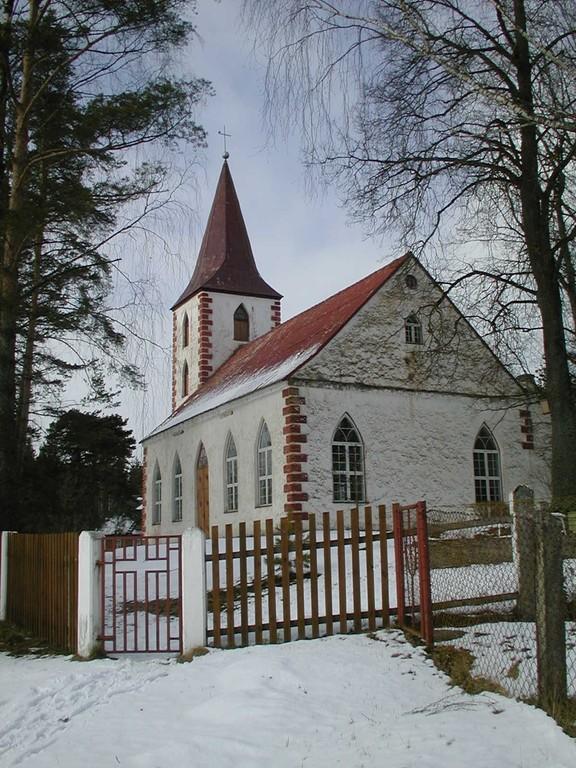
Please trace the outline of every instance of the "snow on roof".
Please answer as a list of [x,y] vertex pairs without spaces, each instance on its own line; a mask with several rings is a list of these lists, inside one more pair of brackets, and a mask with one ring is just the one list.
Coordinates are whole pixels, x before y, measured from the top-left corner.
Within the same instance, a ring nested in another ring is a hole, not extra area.
[[148,437],[158,434],[194,417],[268,386],[286,379],[322,349],[397,270],[409,258],[407,254],[313,307],[294,317],[239,349],[167,419],[156,428]]

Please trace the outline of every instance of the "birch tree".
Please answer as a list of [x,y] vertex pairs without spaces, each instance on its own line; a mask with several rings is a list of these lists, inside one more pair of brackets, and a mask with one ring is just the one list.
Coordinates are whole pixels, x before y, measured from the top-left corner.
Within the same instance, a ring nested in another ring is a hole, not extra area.
[[370,223],[377,232],[394,232],[405,246],[421,248],[434,236],[452,237],[456,228],[498,253],[497,261],[467,259],[455,283],[470,277],[487,297],[494,331],[515,324],[541,333],[546,393],[552,411],[552,489],[558,506],[576,502],[576,405],[570,367],[570,348],[574,341],[574,244],[576,236],[575,173],[576,135],[576,6],[566,0],[333,0],[245,0],[246,20],[269,52],[268,88],[270,113],[301,121],[310,163],[318,163],[341,185],[352,214]]

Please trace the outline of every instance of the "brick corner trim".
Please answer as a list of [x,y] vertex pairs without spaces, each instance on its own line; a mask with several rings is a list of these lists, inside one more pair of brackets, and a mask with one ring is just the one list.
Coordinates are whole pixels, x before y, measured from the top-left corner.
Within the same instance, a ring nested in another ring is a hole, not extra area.
[[529,450],[534,449],[534,429],[533,422],[530,410],[526,408],[519,410],[520,424],[520,428],[522,440],[521,444],[523,449]]
[[272,328],[276,327],[281,324],[281,304],[280,300],[275,300],[271,305],[271,320]]
[[198,327],[199,349],[199,366],[198,373],[200,386],[209,378],[213,371],[212,340],[212,328],[213,322],[212,297],[204,291],[198,295]]
[[303,431],[303,427],[307,422],[307,417],[303,411],[306,402],[298,387],[288,386],[282,390],[283,408],[284,464],[283,468],[284,478],[284,492],[286,500],[284,506],[284,511],[288,516],[307,519],[308,515],[305,504],[308,500],[308,494],[304,489],[308,479],[306,468],[308,456],[304,453],[307,436]]
[[145,534],[146,530],[147,508],[147,448],[144,446],[143,453],[142,478],[142,489],[141,493],[142,497],[141,524],[142,533]]

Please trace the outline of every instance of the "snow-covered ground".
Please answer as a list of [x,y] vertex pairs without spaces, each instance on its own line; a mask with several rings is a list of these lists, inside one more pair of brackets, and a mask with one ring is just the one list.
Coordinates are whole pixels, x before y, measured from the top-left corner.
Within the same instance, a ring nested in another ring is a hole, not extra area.
[[451,686],[420,649],[412,648],[397,631],[381,631],[376,640],[360,634],[227,651],[214,651],[185,665],[171,660],[129,658],[78,663],[62,658],[11,658],[0,653],[0,765],[4,768],[117,768],[228,768],[270,768],[380,768],[573,768],[576,764],[576,744],[542,711],[495,694],[485,693],[472,697]]

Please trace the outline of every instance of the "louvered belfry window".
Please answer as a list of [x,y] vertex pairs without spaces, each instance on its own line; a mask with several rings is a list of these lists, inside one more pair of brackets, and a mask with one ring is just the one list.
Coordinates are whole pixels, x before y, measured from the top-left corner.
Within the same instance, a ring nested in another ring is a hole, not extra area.
[[234,314],[234,340],[241,341],[249,341],[249,319],[248,314],[244,306],[240,305],[236,310]]

